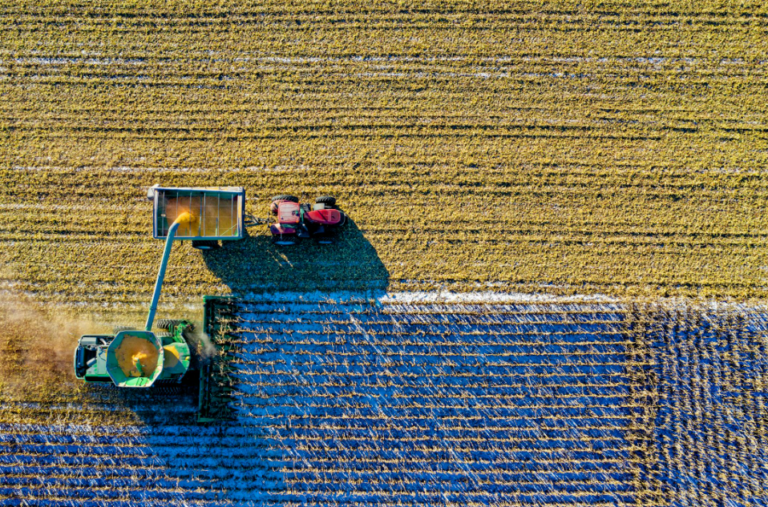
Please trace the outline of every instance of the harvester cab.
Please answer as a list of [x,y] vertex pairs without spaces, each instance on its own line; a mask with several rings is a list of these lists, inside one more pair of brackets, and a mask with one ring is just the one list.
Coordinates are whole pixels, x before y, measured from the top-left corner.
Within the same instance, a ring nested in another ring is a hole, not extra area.
[[156,383],[180,383],[190,367],[191,353],[184,332],[192,329],[192,324],[187,321],[175,321],[169,325],[163,320],[158,324],[171,332],[157,337],[152,331],[124,330],[113,336],[109,335],[82,336],[79,340],[75,355],[75,373],[77,378],[89,382],[110,382],[120,387],[148,387]]
[[193,367],[199,371],[200,399],[198,421],[210,421],[217,418],[208,407],[218,406],[212,400],[212,368],[201,358],[193,356],[198,348],[192,338],[193,324],[185,320],[160,320],[157,327],[167,332],[157,336],[153,331],[154,319],[168,261],[174,240],[191,240],[193,247],[205,250],[219,247],[221,241],[239,240],[245,236],[245,191],[240,187],[191,188],[161,187],[156,185],[149,189],[147,196],[153,203],[153,237],[166,241],[144,330],[131,329],[122,330],[113,335],[87,335],[80,337],[74,356],[74,368],[76,377],[86,382],[100,382],[111,383],[122,388],[146,388],[161,384],[180,384]]

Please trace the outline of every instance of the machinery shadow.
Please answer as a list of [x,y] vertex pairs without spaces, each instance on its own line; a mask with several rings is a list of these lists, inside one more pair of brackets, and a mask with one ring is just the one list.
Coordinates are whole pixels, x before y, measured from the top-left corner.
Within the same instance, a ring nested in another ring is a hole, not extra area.
[[[337,234],[335,244],[321,245],[308,238],[293,246],[279,246],[274,244],[266,226],[251,227],[250,234],[240,241],[226,242],[217,250],[201,251],[206,265],[230,290],[232,296],[243,297],[250,294],[279,293],[307,293],[318,292],[331,295],[340,293],[357,295],[370,299],[384,294],[389,284],[389,274],[374,248],[365,237],[362,231],[351,219]],[[116,403],[127,409],[147,427],[167,425],[197,425],[200,370],[196,368],[187,373],[181,385],[165,386],[157,385],[149,389],[104,389]],[[225,378],[230,366],[227,357],[218,357],[219,378]],[[237,354],[237,348],[221,347],[217,349],[230,349],[231,354]],[[194,334],[203,332],[199,325]],[[214,383],[222,388],[222,380]],[[224,316],[218,320],[228,319]]]
[[154,385],[147,389],[135,388],[118,388],[108,383],[87,385],[88,391],[99,398],[101,402],[120,408],[130,422],[148,428],[172,425],[182,425],[195,424],[197,417],[199,386],[199,371],[190,371],[184,377],[180,384],[168,385]]
[[236,297],[251,293],[274,292],[342,291],[383,293],[389,285],[389,274],[376,251],[356,224],[350,218],[347,223],[337,234],[335,244],[321,246],[312,239],[304,239],[298,245],[280,246],[274,244],[266,226],[252,227],[249,235],[239,241],[227,242],[219,249],[203,252],[204,261],[213,274],[220,278]]

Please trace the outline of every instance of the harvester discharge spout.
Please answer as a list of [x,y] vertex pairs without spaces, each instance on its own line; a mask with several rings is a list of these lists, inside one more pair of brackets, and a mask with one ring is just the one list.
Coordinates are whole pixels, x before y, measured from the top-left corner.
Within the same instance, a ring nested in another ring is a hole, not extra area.
[[[220,247],[220,242],[241,240],[245,235],[245,190],[241,187],[213,187],[201,188],[179,187],[163,187],[156,185],[148,189],[147,198],[153,202],[152,229],[154,238],[165,240],[163,253],[144,330],[130,328],[118,330],[113,334],[84,335],[79,338],[73,359],[75,377],[87,383],[98,382],[110,383],[121,388],[148,388],[154,385],[188,385],[193,376],[187,375],[188,370],[198,372],[199,393],[198,422],[211,422],[221,417],[224,411],[220,398],[226,398],[226,394],[220,387],[227,382],[219,379],[221,368],[211,360],[211,356],[201,354],[200,342],[192,333],[194,326],[189,320],[159,319],[156,326],[165,333],[155,334],[152,330],[168,262],[174,241],[192,241],[192,247],[201,250],[211,250]],[[206,308],[219,304],[218,299],[213,298],[204,302]]]
[[195,220],[195,216],[190,212],[182,212],[176,219],[171,226],[168,232],[160,267],[155,284],[153,295],[145,327],[145,331],[151,331],[153,326],[154,319],[160,295],[170,253],[172,248],[173,240],[180,225],[185,225],[189,224]]

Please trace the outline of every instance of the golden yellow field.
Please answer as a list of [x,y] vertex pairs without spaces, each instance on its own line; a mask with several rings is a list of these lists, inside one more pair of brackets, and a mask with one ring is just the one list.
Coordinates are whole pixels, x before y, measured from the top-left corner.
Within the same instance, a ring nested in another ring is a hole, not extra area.
[[45,303],[144,304],[151,291],[162,244],[151,238],[151,206],[143,197],[149,185],[242,185],[249,192],[248,212],[267,218],[269,197],[288,192],[307,199],[333,193],[357,225],[344,242],[322,253],[307,245],[287,252],[270,246],[264,225],[250,229],[252,237],[229,254],[207,259],[184,244],[172,256],[163,301],[195,302],[201,294],[285,288],[361,288],[479,290],[764,298],[768,261],[766,78],[766,6],[761,2],[598,3],[594,2],[378,3],[355,2],[239,4],[199,2],[121,2],[110,4],[5,1],[0,7],[0,256],[5,282]]

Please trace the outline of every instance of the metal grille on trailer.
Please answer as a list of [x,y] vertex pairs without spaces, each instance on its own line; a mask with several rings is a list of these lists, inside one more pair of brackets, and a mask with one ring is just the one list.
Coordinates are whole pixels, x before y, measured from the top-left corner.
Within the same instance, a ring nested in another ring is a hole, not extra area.
[[235,240],[242,239],[244,235],[245,199],[245,190],[241,187],[180,188],[159,186],[152,189],[151,197],[153,201],[153,236],[157,239],[165,239],[173,221],[184,212],[190,212],[196,218],[188,224],[179,227],[175,239],[180,240]]

